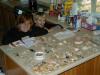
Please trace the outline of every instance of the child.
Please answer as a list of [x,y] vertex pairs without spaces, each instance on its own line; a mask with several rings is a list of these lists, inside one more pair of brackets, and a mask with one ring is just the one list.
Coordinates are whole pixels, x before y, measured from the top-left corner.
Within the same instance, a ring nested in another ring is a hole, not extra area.
[[60,25],[51,23],[47,21],[46,20],[46,14],[45,16],[44,12],[36,12],[38,13],[34,14],[34,23],[35,23],[32,29],[33,29],[34,33],[34,36],[39,36],[47,34],[48,34],[48,32],[54,31],[52,30],[56,27],[59,27],[56,29],[59,29],[64,28]]
[[22,37],[29,36],[34,36],[34,32],[32,31],[33,19],[32,21],[33,16],[30,14],[24,14],[26,13],[19,15],[17,21],[17,23],[15,27],[10,29],[3,38],[2,43],[3,44],[8,44],[18,40],[21,40]]
[[44,35],[48,33],[48,30],[45,26],[46,18],[46,14],[45,16],[44,12],[37,12],[34,16],[34,23],[35,23],[32,29],[33,29],[34,33],[34,36],[39,36]]

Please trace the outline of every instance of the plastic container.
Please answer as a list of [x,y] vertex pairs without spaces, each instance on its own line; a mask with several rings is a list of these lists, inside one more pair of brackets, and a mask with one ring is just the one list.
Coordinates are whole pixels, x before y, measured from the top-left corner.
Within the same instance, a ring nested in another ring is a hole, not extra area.
[[40,60],[41,61],[45,59],[45,53],[43,52],[35,52],[34,57],[35,60]]

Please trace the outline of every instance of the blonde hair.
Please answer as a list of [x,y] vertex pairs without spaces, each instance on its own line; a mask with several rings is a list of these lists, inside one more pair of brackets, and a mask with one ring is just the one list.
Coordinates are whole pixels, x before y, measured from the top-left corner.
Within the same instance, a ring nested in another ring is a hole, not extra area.
[[41,17],[45,18],[47,16],[43,13],[45,12],[38,12],[32,16],[34,16],[34,21],[38,20],[40,16]]

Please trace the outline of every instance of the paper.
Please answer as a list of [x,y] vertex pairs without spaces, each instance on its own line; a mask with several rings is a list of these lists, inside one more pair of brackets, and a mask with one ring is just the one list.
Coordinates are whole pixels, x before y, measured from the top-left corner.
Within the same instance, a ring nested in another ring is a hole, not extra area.
[[22,38],[22,42],[23,42],[25,47],[28,48],[34,45],[36,45],[37,42],[36,41],[35,37],[33,38],[31,38],[27,36]]
[[21,40],[17,40],[19,41],[12,42],[12,45],[15,47],[19,46],[23,46],[24,45],[22,41]]
[[28,48],[37,44],[39,41],[34,38],[36,37],[32,37],[30,38],[29,36],[25,36],[27,37],[24,37],[20,40],[13,42],[12,43],[11,45],[10,43],[10,47],[16,47],[20,46]]

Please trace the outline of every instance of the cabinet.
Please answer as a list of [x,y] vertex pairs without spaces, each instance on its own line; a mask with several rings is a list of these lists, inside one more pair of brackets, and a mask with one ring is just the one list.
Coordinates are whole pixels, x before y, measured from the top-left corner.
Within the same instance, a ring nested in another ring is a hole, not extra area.
[[[100,75],[100,55],[92,59],[77,66],[73,68],[71,68],[71,69],[60,74],[58,75]],[[2,66],[5,71],[6,75],[28,75],[27,72],[22,69],[21,66],[20,66],[16,63],[10,58],[5,54],[4,53],[0,51],[0,62],[2,62],[0,65]]]
[[3,31],[7,31],[7,30],[15,25],[15,17],[14,13],[13,8],[12,8],[9,6],[0,2],[0,29]]
[[99,56],[84,63],[71,69],[60,74],[58,75],[100,75],[100,54]]
[[4,73],[5,71],[5,59],[4,54],[1,50],[0,52],[0,67],[3,71]]
[[6,55],[1,51],[0,52],[0,65],[3,69],[6,74],[7,75],[28,75],[21,67],[12,60]]
[[9,6],[0,2],[0,45],[1,43],[2,37],[5,33],[5,32],[11,28],[11,27],[15,26],[15,15],[13,10],[14,9]]
[[7,56],[5,56],[5,65],[6,71],[6,75],[28,75],[22,68],[13,61]]

